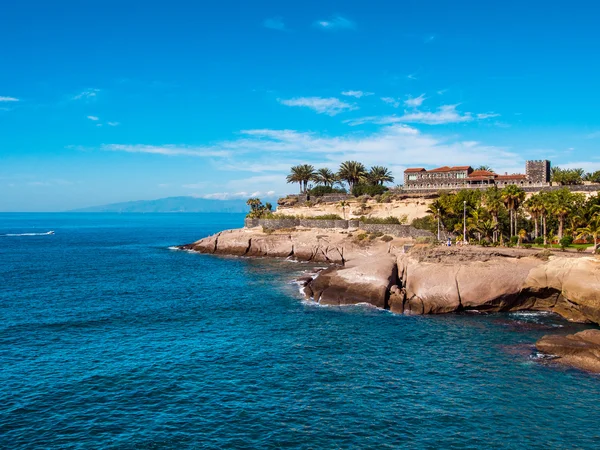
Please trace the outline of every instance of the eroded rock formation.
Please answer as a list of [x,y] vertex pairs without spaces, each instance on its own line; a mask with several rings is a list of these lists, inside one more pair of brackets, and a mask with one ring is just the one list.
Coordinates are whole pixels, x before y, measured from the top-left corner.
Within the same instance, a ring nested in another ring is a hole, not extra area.
[[571,335],[562,336],[558,335],[547,335],[538,340],[536,344],[537,349],[545,354],[552,355],[556,357],[554,361],[583,370],[598,373],[600,373],[600,330],[590,329]]

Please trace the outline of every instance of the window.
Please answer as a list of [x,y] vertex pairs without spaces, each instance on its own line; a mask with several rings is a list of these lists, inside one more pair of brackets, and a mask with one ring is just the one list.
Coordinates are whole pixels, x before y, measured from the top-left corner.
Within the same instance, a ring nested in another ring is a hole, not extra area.
[[466,174],[464,173],[458,173],[457,176],[457,178],[462,179],[466,178]]
[[417,175],[408,175],[408,180],[413,181],[417,179]]

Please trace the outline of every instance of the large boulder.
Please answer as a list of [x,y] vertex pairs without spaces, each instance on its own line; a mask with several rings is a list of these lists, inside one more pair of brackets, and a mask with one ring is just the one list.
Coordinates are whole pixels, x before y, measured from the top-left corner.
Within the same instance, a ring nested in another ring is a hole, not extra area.
[[362,303],[367,303],[382,308],[388,307],[389,289],[397,284],[396,258],[390,254],[376,257],[369,257],[354,262],[347,267],[339,269],[332,268],[322,271],[319,275],[307,288],[305,292],[308,296],[312,296],[314,300],[323,305],[342,305]]
[[549,261],[532,269],[529,274],[522,288],[533,295],[539,295],[544,292],[556,292],[559,296],[559,300],[555,306],[555,311],[570,320],[578,322],[589,321],[600,324],[600,259],[593,257],[565,258],[558,257],[552,257]]
[[539,351],[556,357],[554,361],[583,370],[598,373],[600,373],[600,330],[594,329],[590,329],[571,335],[562,336],[558,335],[546,335],[536,342],[536,347]]

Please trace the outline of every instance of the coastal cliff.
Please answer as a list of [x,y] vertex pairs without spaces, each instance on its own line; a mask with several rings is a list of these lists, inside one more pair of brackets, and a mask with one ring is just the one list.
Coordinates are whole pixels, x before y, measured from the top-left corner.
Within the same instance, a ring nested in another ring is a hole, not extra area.
[[[305,296],[322,305],[342,305],[366,303],[402,314],[422,315],[472,311],[489,312],[529,310],[553,312],[572,322],[600,324],[600,258],[569,253],[552,254],[547,251],[523,249],[432,247],[397,238],[388,239],[359,237],[350,232],[345,232],[310,229],[265,233],[257,228],[225,231],[179,248],[218,255],[259,256],[293,258],[304,261],[332,263],[330,267],[318,273],[317,277],[304,277],[300,280]],[[545,352],[555,348],[543,342],[537,348]],[[589,360],[590,351],[585,355]],[[578,360],[574,357],[566,360]]]

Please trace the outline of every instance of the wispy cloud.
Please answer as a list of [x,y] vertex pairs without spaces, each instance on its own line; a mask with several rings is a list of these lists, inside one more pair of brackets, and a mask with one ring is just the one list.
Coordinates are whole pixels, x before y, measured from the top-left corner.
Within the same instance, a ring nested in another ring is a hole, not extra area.
[[374,94],[375,93],[356,90],[347,90],[349,91],[345,91],[341,92],[341,95],[353,97],[358,98],[360,98],[364,96],[369,96]]
[[225,192],[205,194],[198,196],[201,198],[207,199],[222,200],[242,199],[246,199],[250,197],[272,197],[275,195],[275,191],[271,190],[269,191],[258,191],[250,192],[246,191],[234,192]]
[[417,74],[416,72],[414,73],[409,74],[405,77],[408,79],[413,80],[418,80]]
[[439,95],[443,95],[449,90],[447,89],[440,89],[442,90],[438,90],[436,93]]
[[425,99],[425,94],[421,94],[420,96],[416,97],[409,97],[406,101],[405,99],[404,104],[408,107],[417,108],[415,107],[420,107],[426,98]]
[[99,117],[95,116],[89,115],[85,117],[88,117],[86,118],[92,121],[98,121],[99,119]]
[[341,30],[353,30],[357,27],[354,22],[341,16],[336,16],[331,19],[325,20],[318,20],[313,24],[318,28],[324,30],[334,31]]
[[400,106],[400,101],[392,97],[381,97],[381,100],[385,103],[390,105],[396,108]]
[[433,34],[431,34],[424,38],[424,43],[429,43],[433,42],[436,38],[437,37]]
[[108,123],[107,121],[107,125],[111,126],[113,127],[118,126],[121,124],[118,122],[113,122],[109,121]]
[[86,100],[95,99],[100,91],[100,89],[96,89],[94,88],[92,89],[87,89],[72,97],[72,100]]
[[600,131],[596,131],[588,134],[586,136],[587,139],[592,139],[599,138],[600,136]]
[[498,117],[501,115],[496,113],[490,112],[492,113],[480,113],[476,115],[477,119],[478,119],[482,120],[490,118]]
[[5,96],[0,96],[0,102],[19,102],[20,100],[18,98]]
[[219,150],[209,147],[197,147],[189,146],[167,145],[160,146],[137,144],[105,144],[101,146],[101,150],[108,151],[135,153],[139,153],[156,154],[170,156],[182,155],[200,157],[224,157],[229,156],[229,151]]
[[297,97],[299,98],[285,99],[277,99],[282,105],[290,106],[305,107],[313,110],[320,114],[325,114],[333,116],[346,111],[350,111],[358,109],[357,105],[350,104],[333,97],[329,98],[315,97]]
[[264,20],[263,25],[265,27],[273,30],[282,31],[287,31],[287,29],[281,17],[275,17],[271,18],[268,18]]
[[348,120],[344,122],[352,126],[370,123],[385,125],[397,123],[420,123],[430,125],[436,125],[456,123],[469,122],[476,120],[485,120],[485,119],[499,116],[499,114],[489,113],[474,114],[469,112],[462,113],[457,110],[457,105],[443,105],[435,111],[425,111],[415,110],[405,111],[402,116],[390,115],[392,116],[371,116]]

